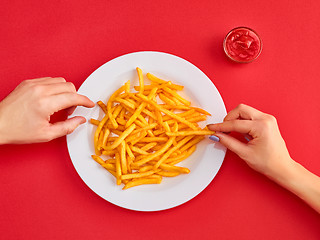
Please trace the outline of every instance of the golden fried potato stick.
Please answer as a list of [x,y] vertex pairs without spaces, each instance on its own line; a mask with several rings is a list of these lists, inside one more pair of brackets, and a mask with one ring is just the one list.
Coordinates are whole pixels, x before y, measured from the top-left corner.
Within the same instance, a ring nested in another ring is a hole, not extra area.
[[189,106],[191,105],[191,102],[187,100],[182,97],[175,91],[167,87],[164,87],[163,90],[170,94],[184,104],[184,105]]
[[167,137],[145,137],[141,139],[140,138],[139,142],[167,142],[169,138]]
[[155,142],[151,142],[147,144],[142,147],[141,146],[141,150],[147,151],[151,149],[158,144]]
[[98,101],[97,103],[103,111],[106,115],[107,113],[107,107],[102,101]]
[[116,102],[118,102],[132,109],[135,109],[135,105],[129,101],[121,98],[119,97],[117,97],[113,100]]
[[126,94],[130,93],[130,80],[128,80],[125,84],[125,93],[128,93]]
[[135,157],[131,150],[130,146],[127,144],[126,145],[126,149],[129,157],[133,160]]
[[211,135],[215,134],[215,131],[207,130],[198,130],[194,131],[183,131],[171,133],[172,132],[166,132],[166,133],[169,137],[176,136],[188,136],[193,135],[191,136],[196,135]]
[[203,109],[195,107],[192,108],[195,109],[197,112],[210,116],[212,115]]
[[169,126],[168,122],[163,122],[163,124],[162,125],[166,132],[171,132],[171,130]]
[[164,103],[171,105],[176,105],[176,103],[165,95],[166,94],[161,93],[160,92],[159,97]]
[[112,94],[108,101],[107,106],[107,110],[109,118],[114,128],[117,128],[118,126],[117,122],[115,120],[112,115],[112,111],[111,110],[114,99],[122,92],[124,91],[125,87],[126,86],[122,86]]
[[159,84],[166,83],[166,81],[159,78],[150,73],[147,73],[146,75],[149,80],[151,81]]
[[166,97],[174,102],[174,105],[178,106],[182,105],[187,106],[185,105],[177,98],[173,96],[167,92],[163,92],[163,95],[166,96]]
[[[119,116],[118,118],[116,118],[117,123],[124,126],[126,125],[127,121],[125,121],[125,120],[120,118]],[[118,127],[119,129],[119,126]]]
[[[180,113],[175,114],[181,117],[183,117],[187,119],[187,117],[192,116],[194,116],[192,115],[196,112],[195,111],[194,109],[190,109],[190,110]],[[169,121],[167,120],[173,119],[169,116],[167,115],[164,117],[163,118],[164,121]]]
[[106,146],[108,137],[109,137],[110,131],[109,129],[106,129],[104,133],[103,139],[102,142],[102,146]]
[[134,152],[144,155],[148,155],[149,153],[139,148],[134,146],[130,146],[130,147],[132,151],[133,152]]
[[125,141],[122,141],[120,145],[120,156],[121,166],[122,174],[126,174],[128,173],[127,168],[126,150],[126,145]]
[[105,163],[100,166],[103,166],[105,169],[115,171],[116,169],[115,165],[110,163]]
[[110,150],[115,148],[119,146],[124,139],[135,129],[136,125],[134,124],[133,124],[128,128],[120,135],[119,136],[116,141],[112,142],[114,143],[110,145],[112,146],[108,146],[104,149],[106,150]]
[[91,124],[98,126],[100,122],[101,121],[91,118],[90,121]]
[[163,104],[159,104],[160,106],[166,109],[169,109],[173,111],[174,110],[189,110],[192,108],[184,105],[177,105]]
[[96,161],[97,163],[101,165],[105,163],[105,161],[103,159],[96,155],[91,155],[92,159]]
[[161,169],[167,171],[175,172],[186,173],[190,173],[190,170],[187,168],[183,167],[175,166],[168,164],[163,163],[158,167]]
[[143,94],[144,90],[144,81],[142,71],[138,66],[136,69],[136,70],[138,74],[140,89],[139,88],[139,93]]
[[177,171],[175,172],[160,171],[156,173],[158,174],[158,175],[166,177],[175,177],[181,174],[181,173]]
[[161,84],[161,85],[168,84],[167,86],[174,90],[178,90],[180,91],[184,89],[184,86],[174,84],[170,81],[166,81],[157,77],[154,75],[150,73],[147,73],[147,76],[150,81],[154,83]]
[[117,185],[120,185],[121,183],[121,177],[122,173],[121,166],[120,154],[118,152],[115,154],[116,164],[115,162],[116,168],[116,173]]
[[200,115],[202,116],[191,117],[193,118],[188,118],[187,120],[192,123],[195,122],[199,122],[204,121],[208,118],[204,115]]
[[140,173],[139,171],[139,173],[135,173],[129,174],[121,175],[121,180],[136,178],[140,178],[148,176],[153,174],[157,172],[158,171],[151,170],[149,171]]
[[[114,148],[113,150],[102,150],[102,154],[104,155],[111,156],[109,155],[113,155],[117,152]],[[102,148],[104,149],[104,147]]]
[[140,179],[128,182],[123,188],[123,190],[125,190],[132,187],[141,185],[146,184],[160,184],[162,180],[159,178],[144,178]]
[[133,145],[134,145],[138,142],[142,140],[140,139],[142,139],[148,134],[146,133],[148,132],[144,131],[142,132],[141,132],[140,136],[137,138],[132,140],[131,143]]
[[109,117],[108,115],[105,115],[103,119],[102,119],[97,127],[97,128],[94,135],[94,141],[95,151],[96,155],[100,155],[101,153],[100,154],[100,149],[98,149],[99,137],[100,133],[102,129],[102,128],[107,121]]

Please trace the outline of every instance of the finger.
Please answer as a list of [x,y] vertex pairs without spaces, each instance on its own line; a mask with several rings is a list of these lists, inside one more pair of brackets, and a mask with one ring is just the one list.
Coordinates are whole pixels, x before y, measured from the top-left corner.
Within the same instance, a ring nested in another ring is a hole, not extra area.
[[62,77],[53,77],[55,78],[49,77],[42,77],[44,78],[39,78],[26,80],[27,82],[32,83],[39,83],[48,84],[59,83],[66,82],[66,80]]
[[230,111],[224,119],[224,121],[228,121],[238,119],[251,120],[260,119],[263,117],[264,113],[254,108],[244,104],[241,104],[237,106],[237,107]]
[[71,118],[64,121],[58,122],[51,125],[48,132],[49,135],[49,139],[54,139],[71,133],[80,125],[86,122],[86,120],[85,118],[80,116],[76,116],[76,117]]
[[212,124],[207,125],[208,129],[218,132],[237,132],[242,133],[249,134],[253,127],[253,121],[249,120],[229,120],[231,121],[226,121],[222,123]]
[[50,96],[48,100],[50,105],[50,107],[49,107],[51,112],[55,112],[64,109],[75,106],[81,106],[88,107],[90,108],[95,106],[94,102],[93,102],[88,98],[85,96],[75,93],[63,93],[59,94]]
[[59,82],[57,83],[45,84],[44,86],[45,90],[48,95],[58,94],[67,92],[71,92],[75,93],[76,91],[76,89],[73,83],[69,82]]
[[216,133],[215,136],[217,136],[219,138],[219,142],[230,150],[235,153],[241,158],[245,158],[248,153],[250,150],[246,144],[240,141],[229,135],[228,135],[221,133]]

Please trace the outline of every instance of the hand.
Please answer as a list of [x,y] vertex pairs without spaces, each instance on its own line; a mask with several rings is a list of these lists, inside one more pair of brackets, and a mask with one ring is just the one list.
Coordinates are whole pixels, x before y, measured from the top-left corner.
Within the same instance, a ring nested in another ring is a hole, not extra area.
[[85,117],[78,116],[59,122],[52,124],[50,122],[50,116],[63,109],[67,109],[68,113],[71,114],[76,106],[93,107],[95,104],[85,96],[77,94],[74,86],[71,82],[66,82],[64,78],[52,78],[48,77],[38,79],[26,80],[16,87],[0,104],[0,144],[9,144],[43,142],[49,141],[55,138],[71,133],[78,126],[86,121]]
[[[217,132],[215,135],[220,139],[221,144],[225,145],[227,148],[234,152],[248,164],[252,168],[272,178],[282,169],[285,168],[293,162],[289,154],[284,141],[280,133],[275,117],[261,112],[253,108],[243,104],[240,105],[228,113],[223,123],[208,125],[208,128]],[[222,132],[233,132],[233,131],[249,135],[251,139],[248,143],[244,143]]]
[[[272,116],[261,112],[243,104],[241,104],[233,110],[229,112],[222,123],[208,125],[208,128],[216,132],[215,136],[218,137],[219,141],[229,149],[237,154],[241,158],[251,167],[257,171],[264,174],[302,199],[320,214],[320,178],[306,169],[301,165],[293,160],[290,156],[285,143],[280,133],[276,119]],[[233,131],[248,135],[252,138],[246,143],[240,141],[223,132],[233,132]]]

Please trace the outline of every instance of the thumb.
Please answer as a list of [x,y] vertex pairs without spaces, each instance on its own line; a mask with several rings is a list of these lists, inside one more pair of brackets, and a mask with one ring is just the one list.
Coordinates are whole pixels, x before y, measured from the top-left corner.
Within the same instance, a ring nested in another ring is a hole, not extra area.
[[235,153],[241,158],[245,158],[245,155],[246,157],[249,150],[248,146],[244,143],[231,136],[228,135],[220,132],[216,132],[214,135],[219,138],[219,142],[230,150]]
[[73,117],[64,121],[62,121],[52,124],[50,128],[51,128],[50,133],[51,131],[52,139],[60,137],[71,133],[80,125],[86,122],[86,120],[84,117],[78,116],[74,116],[76,117]]

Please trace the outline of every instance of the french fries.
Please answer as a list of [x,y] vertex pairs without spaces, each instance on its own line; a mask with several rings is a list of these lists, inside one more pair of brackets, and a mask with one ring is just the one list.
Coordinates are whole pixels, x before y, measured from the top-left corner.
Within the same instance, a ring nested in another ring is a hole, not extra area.
[[182,90],[184,86],[174,84],[170,81],[163,80],[149,73],[145,76],[151,81],[151,85],[146,85],[143,73],[140,68],[136,68],[139,81],[139,86],[134,86],[135,92],[131,91],[130,80],[113,93],[106,104],[100,100],[97,103],[105,115],[101,120],[91,119],[90,123],[97,126],[94,136],[94,141],[95,153],[92,158],[115,177],[115,181],[117,185],[124,184],[123,190],[144,184],[157,184],[161,183],[163,177],[173,177],[183,174],[187,174],[191,171],[186,167],[175,166],[190,156],[196,149],[196,145],[203,140],[205,135],[211,135],[215,133],[206,128],[201,129],[197,123],[203,121],[211,114],[201,108],[191,107],[191,102],[179,95],[177,92]]

